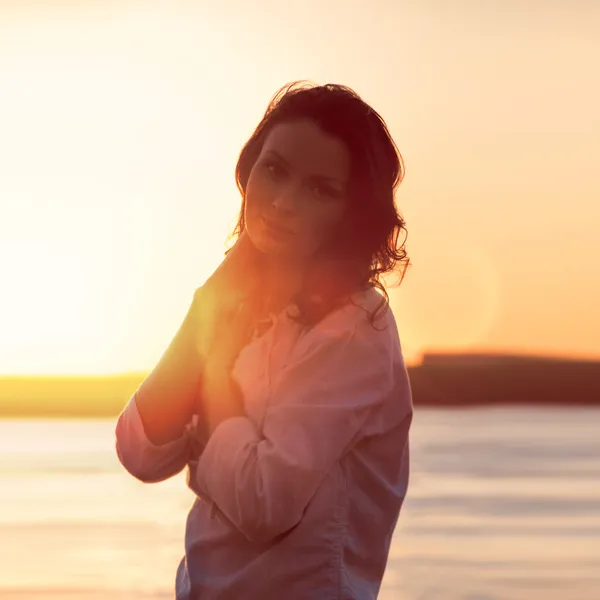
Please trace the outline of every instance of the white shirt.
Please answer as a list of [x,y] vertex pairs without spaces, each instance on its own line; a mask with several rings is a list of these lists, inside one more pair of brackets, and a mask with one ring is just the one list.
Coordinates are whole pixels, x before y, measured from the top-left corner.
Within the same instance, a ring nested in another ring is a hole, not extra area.
[[133,395],[116,423],[116,451],[125,469],[143,482],[160,482],[187,468],[187,484],[197,496],[186,521],[185,554],[176,573],[176,600],[275,599],[364,600],[377,598],[386,565],[392,536],[408,486],[409,472],[409,431],[413,413],[411,390],[394,317],[389,305],[375,322],[378,332],[367,318],[383,297],[373,288],[354,294],[353,301],[336,309],[310,330],[290,319],[291,306],[275,317],[269,330],[243,348],[231,372],[244,396],[245,416],[236,416],[220,423],[206,443],[200,438],[197,417],[188,425],[182,438],[161,446],[152,445],[146,437]]

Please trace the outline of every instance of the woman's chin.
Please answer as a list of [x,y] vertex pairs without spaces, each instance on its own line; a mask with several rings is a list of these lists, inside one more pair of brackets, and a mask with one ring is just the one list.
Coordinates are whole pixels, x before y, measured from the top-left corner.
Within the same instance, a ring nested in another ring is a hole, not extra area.
[[258,246],[258,247],[268,261],[282,262],[286,263],[289,267],[299,266],[303,261],[297,256],[297,252],[287,244],[275,241],[269,240]]
[[286,244],[274,239],[267,235],[263,234],[251,238],[256,248],[264,254],[269,255],[278,255],[286,252]]

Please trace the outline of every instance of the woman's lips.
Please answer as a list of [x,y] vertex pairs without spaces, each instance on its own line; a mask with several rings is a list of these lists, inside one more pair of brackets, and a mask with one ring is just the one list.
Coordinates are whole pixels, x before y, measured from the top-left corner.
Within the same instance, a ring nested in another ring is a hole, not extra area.
[[263,221],[267,228],[270,233],[279,237],[289,236],[293,234],[292,230],[281,225],[263,216]]

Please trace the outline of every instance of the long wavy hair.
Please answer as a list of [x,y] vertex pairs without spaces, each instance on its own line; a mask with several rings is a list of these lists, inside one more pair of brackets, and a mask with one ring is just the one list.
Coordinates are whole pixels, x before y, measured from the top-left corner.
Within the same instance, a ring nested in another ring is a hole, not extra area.
[[[317,85],[304,81],[296,81],[283,86],[272,98],[261,121],[241,150],[235,170],[236,182],[242,197],[242,205],[237,223],[229,239],[242,233],[245,228],[245,216],[246,188],[250,173],[272,128],[279,123],[309,118],[325,132],[341,140],[349,150],[351,161],[348,201],[348,206],[343,219],[328,242],[313,258],[314,262],[308,270],[301,290],[293,299],[299,309],[297,321],[307,325],[314,325],[352,293],[370,287],[377,287],[383,294],[382,302],[370,316],[371,325],[380,310],[384,310],[390,301],[381,277],[394,271],[399,274],[398,286],[402,281],[410,263],[405,248],[407,233],[404,220],[396,207],[394,199],[396,190],[404,176],[404,163],[382,117],[350,88],[336,84]],[[403,239],[398,241],[403,231]]]

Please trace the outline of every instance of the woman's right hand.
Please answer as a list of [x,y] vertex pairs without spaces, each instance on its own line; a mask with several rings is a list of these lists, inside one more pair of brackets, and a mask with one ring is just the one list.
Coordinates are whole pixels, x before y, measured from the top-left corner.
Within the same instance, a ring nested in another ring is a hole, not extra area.
[[202,287],[214,289],[220,292],[226,291],[234,295],[244,295],[251,289],[254,284],[262,254],[254,245],[250,239],[245,229],[237,239],[234,245],[214,272]]
[[219,323],[226,322],[236,314],[240,306],[260,284],[260,269],[262,253],[254,246],[245,229],[240,235],[234,245],[214,272],[197,291],[197,300],[199,304],[199,322],[197,344],[197,348],[204,360],[208,355],[218,328]]

